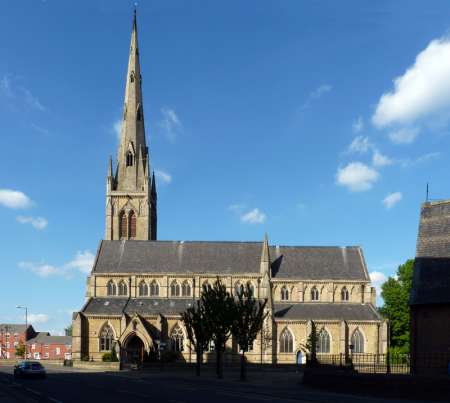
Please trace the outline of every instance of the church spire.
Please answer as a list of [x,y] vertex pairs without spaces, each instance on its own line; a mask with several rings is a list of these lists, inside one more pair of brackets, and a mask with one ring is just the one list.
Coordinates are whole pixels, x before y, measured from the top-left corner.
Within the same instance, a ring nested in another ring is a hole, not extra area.
[[140,190],[143,186],[148,185],[148,180],[145,176],[142,167],[147,165],[148,151],[146,144],[144,121],[142,89],[141,82],[142,80],[140,66],[136,14],[136,8],[134,12],[130,45],[130,49],[126,81],[124,105],[118,154],[117,190],[132,191]]

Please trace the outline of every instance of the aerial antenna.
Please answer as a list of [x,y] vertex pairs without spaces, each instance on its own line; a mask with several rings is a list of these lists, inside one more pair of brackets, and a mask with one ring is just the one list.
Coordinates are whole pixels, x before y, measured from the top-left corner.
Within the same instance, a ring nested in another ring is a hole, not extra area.
[[430,201],[429,200],[429,185],[427,181],[426,188],[426,202]]

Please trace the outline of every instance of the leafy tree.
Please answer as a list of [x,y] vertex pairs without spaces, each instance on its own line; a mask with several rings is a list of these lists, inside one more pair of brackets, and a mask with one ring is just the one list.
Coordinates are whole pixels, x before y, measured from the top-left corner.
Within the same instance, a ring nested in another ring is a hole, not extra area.
[[72,325],[70,325],[64,329],[65,335],[66,336],[72,336]]
[[316,357],[317,348],[318,336],[316,327],[315,323],[311,320],[311,332],[305,344],[300,344],[300,349],[308,354],[309,354],[309,361],[310,365],[313,365],[317,363],[317,355]]
[[390,278],[381,286],[382,290],[381,295],[384,301],[384,305],[380,309],[380,313],[384,316],[389,319],[390,325],[390,332],[391,346],[394,351],[405,353],[409,353],[410,331],[410,321],[409,298],[410,292],[412,285],[413,268],[414,260],[410,259],[398,267],[396,276]]
[[205,310],[201,302],[202,301],[197,301],[197,305],[189,308],[180,315],[185,326],[190,343],[194,346],[196,353],[196,372],[197,376],[200,376],[200,371],[203,358],[203,353],[206,349],[212,337],[210,330],[210,326],[208,326]]
[[24,342],[23,341],[19,341],[19,343],[15,348],[15,354],[18,358],[19,357],[25,358],[26,346]]
[[214,343],[216,354],[216,372],[218,378],[223,378],[223,366],[222,359],[226,343],[230,337],[235,313],[234,299],[226,289],[218,277],[213,286],[209,285],[203,286],[203,291],[201,297],[201,304],[205,312],[206,326]]
[[246,288],[242,288],[235,303],[234,319],[232,325],[232,333],[238,342],[241,352],[241,366],[240,377],[242,381],[246,381],[246,361],[245,354],[248,350],[248,346],[252,345],[258,334],[262,329],[263,323],[267,315],[264,311],[267,301],[268,300],[260,301],[254,298],[252,289],[248,283]]

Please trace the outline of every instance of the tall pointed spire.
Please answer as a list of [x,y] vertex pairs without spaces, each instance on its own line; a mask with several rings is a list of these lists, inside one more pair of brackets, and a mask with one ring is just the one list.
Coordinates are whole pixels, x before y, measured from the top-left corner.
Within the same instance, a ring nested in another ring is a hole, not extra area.
[[142,79],[140,66],[136,14],[136,8],[134,11],[126,82],[123,115],[120,138],[120,144],[117,157],[118,161],[117,189],[132,191],[140,189],[144,186],[145,178],[144,171],[142,167],[147,164],[148,150],[146,145],[144,119],[142,89],[141,83]]

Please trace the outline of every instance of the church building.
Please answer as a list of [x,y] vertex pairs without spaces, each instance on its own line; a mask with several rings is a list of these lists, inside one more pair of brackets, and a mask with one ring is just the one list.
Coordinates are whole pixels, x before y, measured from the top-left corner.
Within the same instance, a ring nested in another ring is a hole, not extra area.
[[[205,283],[212,284],[218,276],[232,294],[238,293],[243,285],[250,284],[257,298],[268,299],[268,315],[262,331],[246,356],[249,362],[270,364],[295,363],[299,358],[301,347],[307,340],[314,321],[318,334],[318,354],[363,353],[385,353],[387,344],[387,325],[375,309],[376,293],[371,284],[362,249],[358,246],[340,247],[335,246],[325,247],[270,245],[267,237],[260,242],[180,241],[157,240],[157,194],[155,178],[152,174],[148,147],[146,142],[136,19],[136,14],[133,20],[120,139],[116,164],[110,157],[107,178],[105,239],[100,242],[91,273],[87,279],[86,300],[80,311],[73,314],[72,356],[74,360],[101,361],[103,355],[114,348],[123,364],[151,360],[163,346],[181,361],[195,362],[195,352],[191,347],[179,314],[196,302]],[[224,359],[228,362],[237,360],[239,352],[236,341],[230,340]],[[205,360],[213,359],[214,355],[206,351]]]

